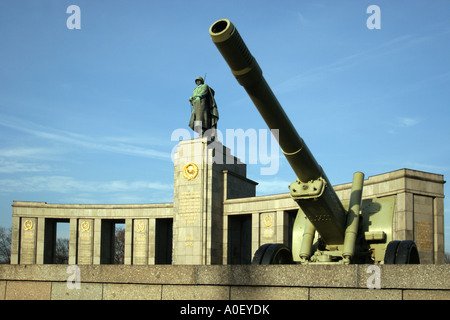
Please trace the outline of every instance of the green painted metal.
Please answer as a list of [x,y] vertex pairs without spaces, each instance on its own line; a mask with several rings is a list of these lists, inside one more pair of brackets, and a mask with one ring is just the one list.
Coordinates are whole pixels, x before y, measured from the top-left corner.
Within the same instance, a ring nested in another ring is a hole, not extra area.
[[[257,62],[248,49],[234,25],[228,19],[221,19],[212,24],[209,31],[212,40],[229,66],[238,83],[242,85],[270,129],[279,129],[278,142],[285,156],[297,177],[296,181],[289,186],[291,196],[300,207],[293,228],[292,252],[293,260],[300,263],[342,264],[355,263],[383,263],[387,244],[392,240],[392,226],[395,203],[395,196],[361,200],[364,181],[364,175],[358,171],[354,176],[350,201],[341,202],[329,180],[303,140],[299,135],[267,83]],[[277,254],[268,256],[266,248],[261,247],[254,261],[261,263],[277,260]],[[272,244],[266,247],[278,248]]]

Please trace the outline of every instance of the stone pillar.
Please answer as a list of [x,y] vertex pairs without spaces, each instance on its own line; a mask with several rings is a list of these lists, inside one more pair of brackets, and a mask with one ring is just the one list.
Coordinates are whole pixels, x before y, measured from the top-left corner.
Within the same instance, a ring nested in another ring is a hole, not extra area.
[[36,264],[37,237],[37,218],[21,218],[21,226],[20,249],[20,264]]
[[414,240],[418,248],[420,259],[422,264],[429,264],[434,263],[434,233],[433,235],[434,227],[434,214],[433,204],[434,202],[432,197],[419,195],[414,195]]
[[414,194],[407,192],[403,192],[396,195],[396,207],[393,219],[393,223],[392,232],[393,232],[392,239],[395,240],[400,240],[413,239],[413,233],[414,227],[413,223],[414,219]]
[[434,263],[439,264],[444,264],[445,254],[444,256],[445,247],[444,214],[444,198],[436,197],[434,200],[433,210],[434,218],[434,252],[435,258]]
[[149,226],[148,219],[135,219],[133,222],[133,264],[144,265],[148,264],[149,242]]
[[148,254],[148,264],[155,264],[155,245],[156,225],[156,218],[152,218],[148,220],[148,246],[147,250]]
[[255,253],[262,244],[260,236],[260,214],[258,213],[253,213],[252,216],[252,251],[251,256],[253,257]]
[[261,245],[267,243],[277,243],[277,232],[276,234],[277,217],[276,212],[266,212],[260,214],[260,233]]
[[94,219],[79,219],[78,222],[79,223],[78,228],[79,232],[78,233],[78,259],[77,264],[93,264],[94,260],[93,259],[94,235]]
[[[53,250],[48,253],[44,253],[44,250],[48,245],[51,250],[56,244],[56,223],[50,220],[40,216],[37,220],[37,228],[38,226],[36,237],[36,264],[40,264],[49,263],[53,263]],[[44,257],[44,254],[48,255],[51,258],[47,261],[48,257]],[[45,243],[47,239],[48,243]]]
[[124,242],[125,240],[124,249],[124,265],[128,265],[132,264],[132,251],[133,231],[133,219],[130,218],[125,220],[125,237]]
[[282,243],[286,245],[287,246],[292,245],[288,243],[289,238],[288,235],[288,230],[289,224],[288,213],[282,210],[280,210],[276,212],[276,231],[275,229],[277,243]]
[[102,223],[102,219],[94,219],[94,225],[93,236],[94,234],[93,241],[93,264],[100,264],[101,262],[101,247]]
[[77,263],[77,239],[78,239],[77,235],[78,219],[74,218],[70,218],[69,237],[69,256],[68,263],[69,265],[73,265]]
[[210,264],[223,264],[223,197],[224,193],[223,178],[223,170],[227,170],[245,178],[246,172],[246,166],[235,157],[230,155],[230,150],[217,141],[211,142],[204,138],[180,141],[174,157],[174,210],[173,233],[173,264],[193,264],[197,265]]
[[14,216],[13,215],[12,222],[11,245],[11,258],[10,263],[13,264],[18,264],[19,262],[19,255],[20,239],[21,219],[20,217]]

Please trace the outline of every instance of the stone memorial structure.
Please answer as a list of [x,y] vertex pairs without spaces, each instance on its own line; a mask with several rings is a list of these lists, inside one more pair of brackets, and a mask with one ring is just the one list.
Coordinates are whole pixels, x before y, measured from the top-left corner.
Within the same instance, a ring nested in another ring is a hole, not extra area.
[[[114,233],[116,223],[125,224],[124,264],[140,265],[153,264],[194,265],[227,264],[248,264],[257,248],[264,243],[282,243],[291,247],[292,227],[299,207],[287,193],[264,196],[255,196],[257,183],[246,177],[246,165],[230,154],[230,150],[217,141],[210,142],[206,137],[179,142],[174,159],[174,199],[171,203],[113,205],[51,204],[43,202],[13,201],[13,224],[11,258],[11,264],[50,264],[55,262],[56,231],[57,223],[70,223],[69,255],[68,264],[113,264]],[[414,240],[418,246],[421,262],[427,264],[441,264],[444,258],[444,240],[443,175],[403,169],[374,176],[365,180],[363,198],[395,196],[395,205],[393,227],[394,238],[401,240],[406,239]],[[339,198],[344,202],[350,198],[351,183],[334,187]]]

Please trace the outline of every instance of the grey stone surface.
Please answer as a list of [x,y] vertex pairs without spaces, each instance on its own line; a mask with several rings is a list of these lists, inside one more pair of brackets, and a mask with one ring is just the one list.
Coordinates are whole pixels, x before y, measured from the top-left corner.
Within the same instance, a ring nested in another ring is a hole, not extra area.
[[280,287],[258,286],[254,287],[244,286],[232,286],[230,294],[230,300],[309,300],[309,289],[300,287]]
[[316,265],[312,266],[300,265],[233,265],[229,266],[198,266],[197,283],[202,284],[209,284],[213,283],[225,285],[270,286],[268,285],[281,286],[300,286],[351,287],[355,287],[357,279],[355,271],[355,266],[332,265]]
[[268,266],[254,266],[250,265],[232,266],[152,266],[80,265],[81,289],[69,289],[67,284],[70,274],[67,273],[67,265],[0,265],[0,299],[172,299],[270,299],[339,299],[450,299],[450,265],[379,265],[380,289],[367,289],[367,281],[370,274],[366,272],[369,265],[327,266],[276,265]]
[[177,285],[164,285],[162,289],[162,299],[165,300],[229,300],[229,287],[225,286],[209,285],[202,286],[192,285],[185,285],[181,286]]
[[26,281],[7,281],[6,287],[5,300],[51,300],[51,295],[52,287],[50,282]]
[[119,284],[107,283],[103,285],[103,299],[106,300],[160,300],[162,297],[162,285],[151,285],[129,284]]
[[[443,289],[450,290],[450,265],[380,265],[381,287],[385,289],[390,288],[426,289]],[[369,265],[358,265],[358,287],[365,287],[367,283],[367,279],[369,275],[366,270]]]
[[6,295],[6,286],[7,282],[5,281],[0,281],[0,300],[4,300]]
[[73,288],[71,289],[68,287],[66,282],[53,282],[52,285],[51,296],[51,300],[103,300],[103,283],[81,283],[80,289]]
[[403,299],[406,300],[450,300],[450,291],[446,290],[404,290],[403,293]]
[[364,289],[330,288],[310,288],[310,300],[402,300],[402,290],[398,289],[383,290],[375,289]]

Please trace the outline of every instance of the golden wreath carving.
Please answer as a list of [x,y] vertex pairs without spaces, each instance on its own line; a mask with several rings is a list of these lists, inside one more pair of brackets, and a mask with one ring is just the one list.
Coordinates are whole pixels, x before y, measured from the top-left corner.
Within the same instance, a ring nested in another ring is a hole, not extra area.
[[273,222],[273,220],[271,216],[270,215],[266,215],[264,218],[264,223],[265,227],[271,227]]
[[24,229],[27,230],[32,230],[33,228],[33,222],[30,220],[25,220],[24,223]]
[[188,180],[192,180],[196,178],[198,174],[198,167],[197,165],[193,163],[188,163],[190,164],[186,164],[183,168],[183,176]]
[[90,227],[90,225],[89,221],[86,221],[86,220],[81,223],[81,228],[82,232],[86,232],[89,231]]
[[145,229],[145,222],[143,221],[139,221],[137,224],[137,232],[143,232]]

